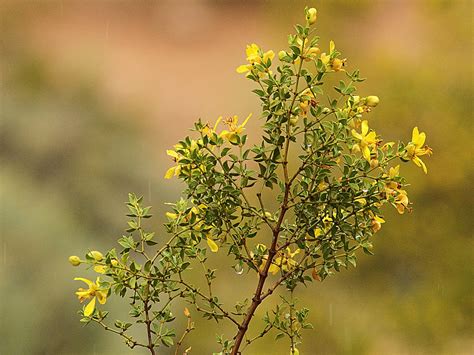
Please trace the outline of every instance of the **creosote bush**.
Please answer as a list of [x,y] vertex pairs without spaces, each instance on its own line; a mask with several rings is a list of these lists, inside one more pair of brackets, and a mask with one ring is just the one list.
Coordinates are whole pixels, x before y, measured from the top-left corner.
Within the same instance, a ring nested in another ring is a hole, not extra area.
[[[299,307],[295,296],[300,286],[316,281],[321,282],[342,268],[355,267],[357,250],[372,254],[372,239],[385,222],[381,212],[384,205],[392,205],[401,214],[412,210],[398,162],[413,162],[426,173],[427,169],[420,156],[431,154],[431,149],[424,145],[426,135],[414,127],[410,143],[386,142],[369,127],[368,116],[379,103],[378,96],[356,96],[356,84],[363,81],[358,70],[350,71],[332,40],[323,54],[313,27],[317,16],[316,8],[305,9],[306,25],[295,25],[296,34],[289,36],[289,48],[278,53],[278,65],[273,50],[264,51],[254,43],[246,46],[247,62],[236,69],[256,84],[255,92],[262,104],[262,138],[257,144],[248,145],[245,127],[251,115],[240,123],[237,116],[221,118],[211,125],[200,120],[195,124],[193,137],[186,137],[167,152],[175,163],[166,173],[165,178],[177,177],[186,184],[183,196],[167,213],[166,233],[158,236],[146,229],[144,221],[150,217],[150,207],[143,206],[142,198],[129,194],[128,233],[118,240],[119,248],[107,252],[89,251],[83,259],[72,255],[68,261],[75,266],[86,264],[99,274],[95,282],[81,277],[75,279],[86,284],[75,293],[81,302],[88,301],[81,311],[83,323],[95,323],[120,336],[130,348],[142,347],[154,354],[161,347],[175,347],[175,353],[191,353],[185,337],[194,329],[193,315],[220,322],[227,322],[234,326],[233,334],[218,335],[216,349],[219,354],[239,354],[263,337],[286,338],[290,354],[299,354],[297,347],[302,340],[302,330],[313,328],[308,321],[309,309]],[[254,293],[234,304],[225,304],[212,287],[219,278],[219,271],[208,266],[211,253],[225,253],[227,262],[222,268],[232,268],[255,283]],[[103,305],[112,295],[128,299],[130,320],[111,320]],[[263,329],[250,328],[259,308],[263,308]],[[281,301],[271,310],[264,302],[278,289]],[[192,269],[202,270],[203,286],[189,276]],[[337,87],[327,87],[325,80],[334,74],[341,78]],[[131,328],[143,328],[143,337],[131,336]],[[176,318],[186,319],[186,327],[173,326]]]

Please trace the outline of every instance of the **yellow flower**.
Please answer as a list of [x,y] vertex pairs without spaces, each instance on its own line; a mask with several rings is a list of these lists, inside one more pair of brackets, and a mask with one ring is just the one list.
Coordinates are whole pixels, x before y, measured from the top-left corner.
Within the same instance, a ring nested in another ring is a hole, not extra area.
[[[390,196],[394,197],[394,204],[400,214],[404,214],[405,210],[409,210],[409,200],[406,191],[400,188],[400,184],[394,181],[390,181],[385,184],[385,192],[388,200]],[[396,174],[398,175],[398,166],[394,168],[391,168],[389,174],[393,175]]]
[[424,144],[426,139],[426,134],[423,132],[419,133],[418,127],[414,127],[412,134],[412,141],[407,145],[406,150],[406,158],[413,161],[416,165],[422,168],[425,174],[427,173],[427,168],[423,161],[418,157],[421,156],[426,155],[430,156],[432,153],[432,149]]
[[321,54],[320,58],[324,65],[329,69],[337,72],[338,71],[344,71],[343,66],[345,65],[346,59],[343,59],[335,58],[335,44],[331,39],[330,43],[329,54],[323,53]]
[[389,169],[389,178],[392,179],[393,179],[399,175],[400,165],[396,165],[398,166],[392,167]]
[[331,68],[335,71],[345,71],[343,68],[343,67],[345,64],[345,59],[334,58],[331,64]]
[[219,116],[213,128],[210,128],[209,124],[206,124],[201,130],[201,131],[203,134],[204,135],[210,137],[215,133],[218,125],[222,119],[222,116]]
[[409,201],[406,190],[397,189],[397,194],[395,198],[395,205],[399,213],[402,214],[406,211],[404,210],[409,210]]
[[296,267],[298,263],[297,262],[294,258],[296,255],[300,253],[300,249],[296,249],[293,253],[289,247],[288,246],[286,249],[286,254],[283,258],[282,262],[281,269],[285,271],[290,271]]
[[379,216],[375,215],[374,215],[371,224],[372,222],[372,229],[374,233],[378,232],[381,228],[381,224],[385,223],[385,220]]
[[317,47],[311,47],[304,53],[305,61],[310,61],[316,59],[320,52],[320,49]]
[[[251,72],[254,67],[254,64],[266,64],[268,60],[273,60],[275,53],[271,50],[268,51],[262,54],[262,52],[258,45],[254,44],[249,44],[251,45],[247,45],[246,52],[247,58],[246,58],[249,64],[240,65],[236,70],[239,73],[247,73]],[[263,74],[264,73],[258,73]]]
[[319,228],[315,228],[314,231],[314,235],[316,238],[324,234],[322,230]]
[[246,52],[247,58],[246,58],[249,63],[260,63],[260,50],[259,46],[253,43],[254,44],[247,45]]
[[[268,270],[268,272],[274,275],[279,272],[282,260],[283,259],[279,256],[278,256],[274,258]],[[264,255],[262,259],[262,262],[259,268],[259,272],[263,272],[264,269],[268,259],[268,255]]]
[[319,192],[327,190],[327,189],[329,186],[328,182],[322,181],[318,184],[317,189]]
[[95,283],[87,279],[83,278],[75,278],[73,280],[82,281],[88,285],[88,289],[79,288],[76,294],[78,298],[81,303],[87,299],[91,299],[91,300],[84,310],[84,316],[88,317],[93,314],[95,309],[96,299],[98,300],[100,304],[105,304],[107,299],[107,290],[101,288],[99,284],[100,280],[98,277]]
[[262,59],[265,64],[268,60],[273,60],[275,56],[275,54],[273,50],[268,50],[270,51],[265,52],[263,55]]
[[314,106],[315,105],[314,96],[310,88],[306,88],[305,90],[301,92],[300,96],[300,100],[301,100],[299,105],[301,109],[300,114],[304,116],[307,115],[309,108],[310,105]]
[[252,115],[253,114],[249,114],[248,116],[241,125],[238,125],[238,116],[229,117],[224,123],[228,125],[229,130],[223,130],[220,134],[219,136],[235,144],[238,142],[237,138],[244,130],[244,128],[248,121]]
[[352,135],[356,138],[360,140],[360,143],[356,145],[359,147],[362,152],[365,159],[370,162],[371,158],[371,152],[370,148],[375,146],[377,142],[376,137],[376,133],[373,131],[369,133],[368,121],[364,120],[361,125],[361,134],[352,129]]

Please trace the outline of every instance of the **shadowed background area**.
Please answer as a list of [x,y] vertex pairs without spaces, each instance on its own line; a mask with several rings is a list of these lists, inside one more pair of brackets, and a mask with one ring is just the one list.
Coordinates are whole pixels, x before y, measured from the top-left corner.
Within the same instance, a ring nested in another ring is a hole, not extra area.
[[[1,131],[0,346],[1,354],[131,354],[118,338],[92,325],[84,328],[79,321],[75,277],[85,271],[71,268],[67,261],[68,255],[112,248],[125,229],[125,202],[128,191],[144,195],[146,204],[152,204],[155,217],[150,226],[161,233],[167,202],[177,201],[182,186],[175,180],[163,180],[164,171],[172,164],[164,151],[184,136],[197,118],[212,122],[220,115],[255,115],[246,133],[258,136],[259,101],[251,91],[254,85],[234,70],[245,61],[244,46],[253,42],[276,52],[286,47],[286,39],[295,23],[302,22],[304,5],[318,7],[319,14],[317,25],[323,50],[332,38],[348,62],[349,71],[358,68],[368,80],[357,87],[361,96],[378,95],[382,101],[371,115],[371,126],[387,139],[411,139],[411,129],[417,124],[426,134],[435,154],[426,161],[430,172],[426,176],[413,163],[401,166],[413,186],[408,188],[415,212],[402,216],[387,208],[385,225],[376,237],[373,257],[362,255],[357,269],[346,271],[301,291],[300,301],[309,307],[314,330],[306,331],[301,354],[468,354],[473,352],[473,281],[472,196],[472,1],[467,1],[223,1],[4,1],[0,2],[1,78]],[[188,338],[196,354],[212,353],[216,348],[214,334],[226,330],[197,320],[198,330]],[[217,287],[223,295],[253,289],[254,278],[234,275],[221,264],[222,274],[228,276]],[[249,354],[288,354],[288,344],[271,336],[249,349]],[[113,298],[107,308],[124,313]]]

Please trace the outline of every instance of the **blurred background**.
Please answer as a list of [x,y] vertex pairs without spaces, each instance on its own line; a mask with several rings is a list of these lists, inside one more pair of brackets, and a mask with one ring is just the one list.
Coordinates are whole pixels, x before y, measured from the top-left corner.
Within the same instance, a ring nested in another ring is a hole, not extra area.
[[[245,61],[244,46],[253,42],[276,52],[284,48],[293,24],[303,21],[304,5],[318,7],[318,29],[323,50],[332,38],[348,62],[349,71],[358,68],[369,79],[358,87],[360,95],[378,95],[382,102],[371,115],[371,126],[386,138],[409,140],[414,125],[425,131],[435,155],[426,160],[430,173],[426,175],[412,163],[401,166],[413,186],[408,189],[415,212],[401,216],[387,208],[385,226],[375,239],[375,256],[361,256],[358,267],[302,290],[300,300],[309,306],[314,330],[308,331],[300,350],[304,354],[474,354],[473,323],[472,154],[472,1],[436,1],[390,0],[324,1],[61,1],[0,1],[1,83],[0,318],[0,354],[127,354],[131,352],[113,335],[79,322],[75,277],[85,273],[68,265],[67,256],[113,247],[125,228],[125,203],[128,191],[144,195],[146,204],[153,204],[156,217],[150,227],[161,232],[166,202],[177,201],[182,187],[176,180],[165,181],[162,176],[171,163],[164,151],[185,135],[198,117],[212,122],[220,115],[258,116],[259,102],[250,91],[254,86],[234,69]],[[190,336],[195,355],[216,351],[213,333],[223,332],[212,324]],[[271,337],[249,349],[249,354],[288,354],[288,345]],[[248,287],[242,278],[219,286],[223,295]],[[247,132],[258,136],[258,120],[253,120]],[[119,310],[119,302],[111,301],[108,308]]]

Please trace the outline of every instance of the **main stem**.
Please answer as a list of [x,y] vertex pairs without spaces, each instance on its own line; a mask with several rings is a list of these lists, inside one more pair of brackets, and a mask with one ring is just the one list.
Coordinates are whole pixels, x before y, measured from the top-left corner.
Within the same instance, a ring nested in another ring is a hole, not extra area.
[[[253,297],[252,302],[247,311],[243,322],[239,325],[237,334],[235,337],[235,342],[230,355],[235,355],[240,354],[239,350],[250,323],[257,309],[263,300],[262,295],[263,290],[268,274],[269,269],[277,252],[277,243],[282,223],[285,215],[288,209],[288,203],[291,184],[288,172],[288,157],[290,142],[290,127],[289,123],[292,112],[298,93],[299,80],[300,78],[303,61],[303,57],[300,57],[299,67],[297,72],[294,95],[288,112],[288,118],[286,126],[286,138],[282,163],[285,185],[284,195],[281,207],[280,215],[276,225],[272,231],[272,242],[269,250],[269,254],[263,270],[259,274],[259,280]],[[305,40],[303,38],[302,49],[304,48]]]
[[144,303],[145,313],[145,317],[146,317],[145,321],[147,330],[147,337],[148,343],[147,347],[152,355],[155,355],[154,345],[152,339],[151,321],[149,315],[149,309],[148,298]]

